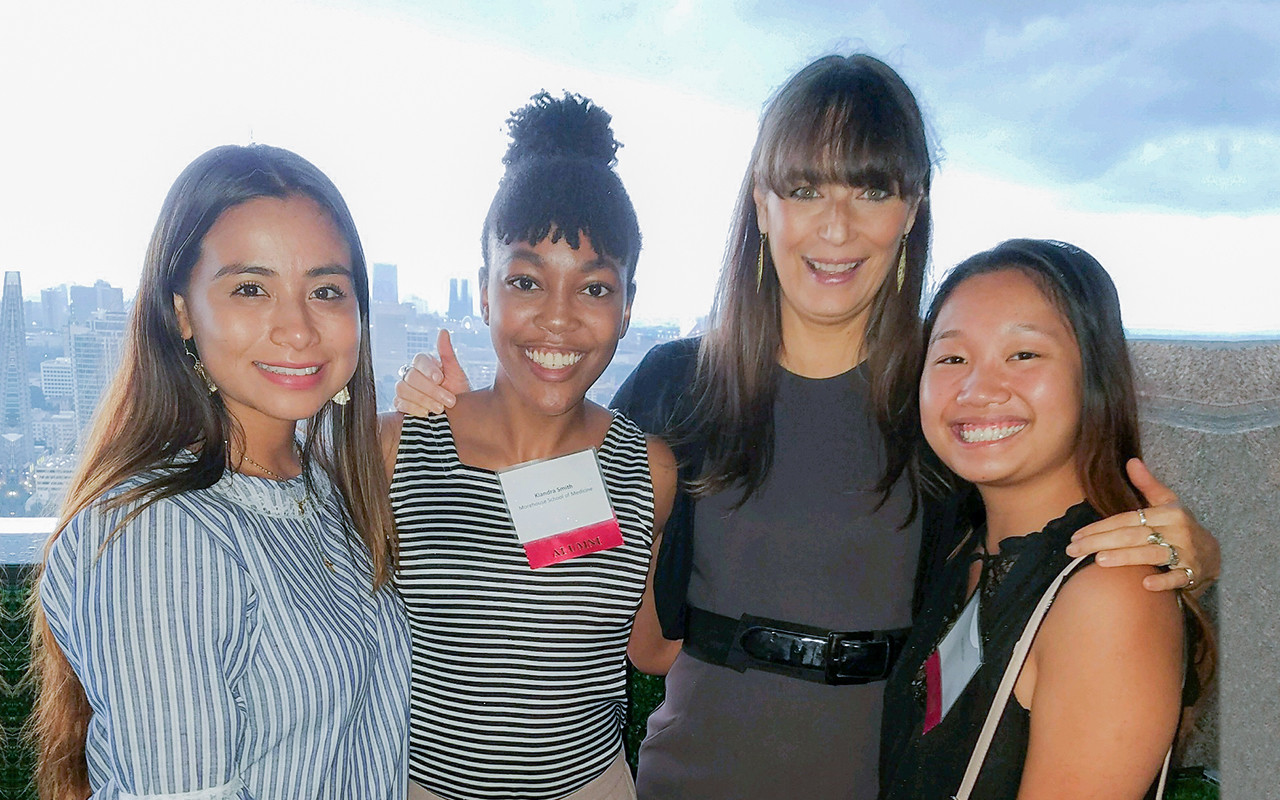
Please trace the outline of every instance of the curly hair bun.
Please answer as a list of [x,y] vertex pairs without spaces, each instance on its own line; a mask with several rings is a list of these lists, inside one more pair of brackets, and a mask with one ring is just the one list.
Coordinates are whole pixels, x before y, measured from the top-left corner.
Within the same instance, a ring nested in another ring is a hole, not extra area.
[[564,158],[583,159],[611,167],[616,161],[616,152],[621,145],[614,137],[610,126],[612,117],[588,98],[567,91],[562,98],[556,98],[544,91],[533,96],[529,104],[511,114],[507,122],[512,141],[502,161],[509,166],[526,159],[543,158]]

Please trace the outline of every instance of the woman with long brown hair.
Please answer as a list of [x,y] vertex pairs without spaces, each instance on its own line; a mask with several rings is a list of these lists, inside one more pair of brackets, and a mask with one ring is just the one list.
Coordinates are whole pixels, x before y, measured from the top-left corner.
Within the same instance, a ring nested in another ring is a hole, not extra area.
[[[946,516],[960,541],[940,569],[886,689],[881,797],[897,800],[958,796],[989,799],[1081,797],[1137,800],[1148,796],[1170,752],[1181,706],[1185,628],[1176,595],[1144,591],[1142,581],[1156,573],[1150,565],[1100,570],[1089,556],[1073,560],[1066,551],[1074,532],[1107,514],[1130,515],[1139,527],[1148,526],[1146,503],[1125,470],[1141,453],[1135,384],[1114,284],[1097,260],[1073,245],[1045,240],[1010,240],[963,262],[944,279],[925,319],[926,350],[921,368],[919,404],[924,456],[954,497]],[[1212,645],[1205,626],[1195,623],[1189,651],[1201,669],[1194,686],[1210,680]],[[1173,554],[1160,533],[1150,530],[1152,545]]]
[[345,202],[328,178],[306,160],[286,150],[258,145],[217,147],[191,162],[169,191],[152,238],[130,321],[121,366],[101,405],[46,556],[34,603],[39,696],[34,717],[39,795],[50,800],[127,797],[272,798],[404,798],[408,694],[408,634],[402,605],[391,585],[395,548],[387,482],[379,456],[368,330],[368,282],[360,241]]
[[[682,486],[664,531],[653,588],[665,637],[684,643],[667,677],[665,702],[650,718],[636,779],[640,798],[867,798],[875,796],[884,681],[911,624],[914,601],[952,542],[942,539],[932,498],[919,493],[913,470],[915,358],[920,339],[919,311],[930,242],[932,161],[921,113],[909,88],[889,66],[871,56],[820,58],[793,75],[766,106],[739,196],[708,334],[655,347],[618,392],[613,404],[647,430],[668,437],[678,460]],[[1151,518],[1201,581],[1216,573],[1216,544],[1161,486],[1148,494]],[[460,373],[446,349],[444,365],[424,358],[397,388],[399,409],[432,411],[450,402]],[[1111,562],[1161,562],[1164,549],[1145,545],[1145,533],[1125,523],[1092,542],[1118,547]],[[1186,584],[1182,570],[1146,579],[1153,590]]]

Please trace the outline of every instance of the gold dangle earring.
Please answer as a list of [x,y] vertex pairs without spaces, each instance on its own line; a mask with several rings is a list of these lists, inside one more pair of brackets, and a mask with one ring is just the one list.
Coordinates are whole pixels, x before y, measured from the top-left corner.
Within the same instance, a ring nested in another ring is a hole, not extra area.
[[898,293],[902,291],[905,281],[907,265],[907,236],[903,235],[901,243],[900,256],[898,261],[896,279]]
[[192,359],[194,370],[199,378],[206,384],[209,394],[213,395],[219,390],[208,373],[202,362],[192,348],[192,340],[188,339],[184,339],[183,344],[186,354]]
[[764,255],[767,244],[767,234],[761,232],[759,235],[759,245],[757,263],[757,293],[761,290],[763,281],[764,271]]
[[334,403],[340,406],[345,406],[350,400],[350,392],[345,384],[332,399]]

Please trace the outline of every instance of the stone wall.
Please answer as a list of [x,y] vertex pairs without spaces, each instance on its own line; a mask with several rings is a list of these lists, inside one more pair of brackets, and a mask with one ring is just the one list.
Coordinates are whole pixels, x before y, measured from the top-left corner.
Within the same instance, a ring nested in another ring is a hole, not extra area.
[[1224,798],[1244,800],[1280,796],[1280,602],[1280,409],[1280,340],[1229,342],[1140,339],[1130,343],[1141,383],[1144,450],[1154,470],[1220,539],[1224,564],[1222,580],[1203,597],[1204,605],[1217,622],[1220,649],[1217,698],[1210,698],[1180,761],[1220,767]]

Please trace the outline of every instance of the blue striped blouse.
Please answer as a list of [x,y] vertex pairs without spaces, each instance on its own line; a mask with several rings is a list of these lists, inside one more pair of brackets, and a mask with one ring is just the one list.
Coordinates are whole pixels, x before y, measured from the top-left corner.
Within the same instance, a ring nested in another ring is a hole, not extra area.
[[83,684],[93,711],[88,727],[86,753],[94,799],[168,798],[186,800],[333,798],[402,800],[405,796],[410,644],[402,602],[392,587],[371,593],[369,556],[343,533],[340,495],[317,469],[315,498],[306,495],[301,477],[284,483],[227,472],[215,486],[159,501],[130,522],[99,555],[101,544],[127,511],[93,507],[76,516],[50,550],[39,593],[55,636]]

